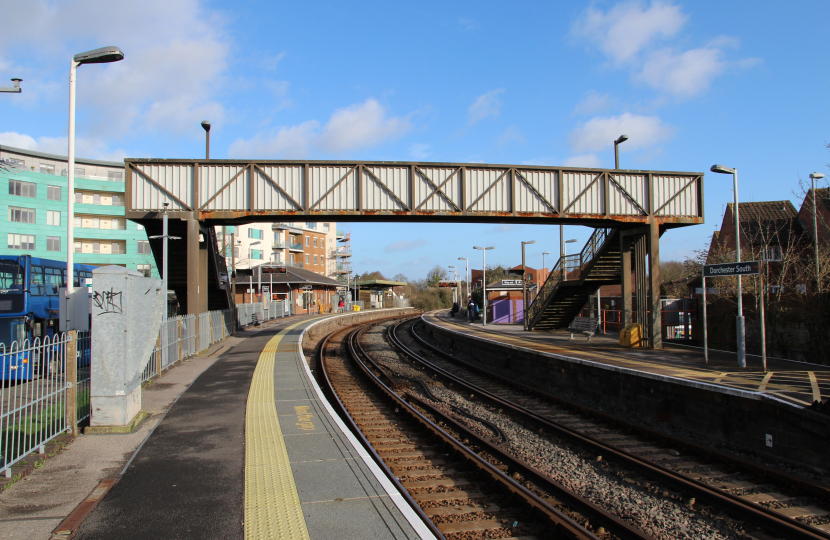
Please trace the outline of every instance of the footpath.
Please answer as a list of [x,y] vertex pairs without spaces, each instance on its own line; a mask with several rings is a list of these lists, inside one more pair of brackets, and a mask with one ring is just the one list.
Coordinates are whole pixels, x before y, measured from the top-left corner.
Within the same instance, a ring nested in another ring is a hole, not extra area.
[[[226,534],[220,536],[229,538],[242,536],[242,506],[244,455],[244,424],[246,400],[256,360],[264,345],[278,330],[312,316],[295,316],[270,322],[258,328],[250,328],[214,345],[201,355],[182,361],[153,382],[142,391],[142,407],[150,415],[137,430],[130,434],[81,435],[31,474],[0,493],[0,539],[48,540],[67,537],[51,534],[106,478],[118,480],[103,500],[122,503],[106,507],[123,509],[115,513],[99,508],[84,522],[74,538],[130,538],[137,522],[143,522],[144,538],[217,537],[218,532],[240,531],[238,535]],[[137,481],[151,473],[159,481],[151,483]],[[130,500],[153,500],[154,505],[130,504]],[[153,523],[154,534],[147,536],[147,522]]]

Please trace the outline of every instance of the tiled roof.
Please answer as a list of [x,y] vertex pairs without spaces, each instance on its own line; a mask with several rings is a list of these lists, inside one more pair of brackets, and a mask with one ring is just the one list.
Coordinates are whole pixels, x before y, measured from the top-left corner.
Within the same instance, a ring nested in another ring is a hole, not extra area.
[[[780,221],[784,222],[795,219],[799,213],[790,201],[785,200],[782,201],[745,202],[739,203],[740,217],[740,222],[775,222]],[[731,211],[733,205],[729,202],[728,206]]]

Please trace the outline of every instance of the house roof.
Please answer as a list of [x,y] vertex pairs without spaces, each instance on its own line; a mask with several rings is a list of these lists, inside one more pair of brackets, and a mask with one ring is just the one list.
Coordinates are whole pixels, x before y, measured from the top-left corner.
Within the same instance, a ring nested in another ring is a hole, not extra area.
[[[797,217],[798,213],[793,204],[786,199],[781,201],[743,202],[739,203],[740,219],[741,223],[748,222],[765,222],[788,221],[792,220]],[[731,213],[734,204],[729,202],[728,207]]]
[[[770,241],[773,237],[777,237],[777,242],[784,244],[788,243],[793,235],[799,235],[802,231],[798,218],[798,212],[789,200],[770,201],[739,203],[742,237],[753,244],[757,244]],[[729,203],[727,214],[732,215],[733,204]],[[725,213],[724,220],[729,218]],[[718,240],[723,240],[720,234]]]
[[386,287],[405,286],[406,284],[405,282],[401,282],[389,280],[371,279],[373,280],[362,280],[357,282],[357,285],[361,287],[368,287],[372,288],[381,287]]

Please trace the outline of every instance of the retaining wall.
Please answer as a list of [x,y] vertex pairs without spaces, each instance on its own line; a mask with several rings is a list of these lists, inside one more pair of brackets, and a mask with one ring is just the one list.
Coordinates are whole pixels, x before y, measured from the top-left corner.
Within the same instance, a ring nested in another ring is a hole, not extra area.
[[303,341],[304,348],[310,341],[316,341],[339,328],[378,319],[400,315],[415,314],[414,307],[402,308],[380,309],[348,313],[326,319],[314,325],[304,334]]
[[[467,354],[468,361],[480,363],[484,367],[504,374],[524,384],[554,394],[558,388],[572,391],[615,407],[623,407],[646,422],[670,422],[680,428],[763,455],[818,468],[826,471],[830,470],[830,416],[792,406],[769,395],[630,370],[550,353],[544,353],[488,340],[478,339],[426,323],[427,332],[440,346]],[[772,435],[772,447],[766,446],[767,435]]]

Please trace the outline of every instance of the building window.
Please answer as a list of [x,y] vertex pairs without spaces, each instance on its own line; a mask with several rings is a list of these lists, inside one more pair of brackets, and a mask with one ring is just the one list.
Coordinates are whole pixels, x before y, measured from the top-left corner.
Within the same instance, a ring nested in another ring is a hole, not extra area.
[[306,228],[311,229],[316,229],[316,223],[308,223],[307,221],[306,226]]
[[61,226],[61,211],[55,211],[47,210],[47,225],[57,226]]
[[9,221],[14,222],[31,224],[35,224],[35,211],[36,210],[32,209],[13,207],[9,206]]
[[118,219],[112,219],[111,222],[111,229],[116,230],[125,230],[126,227],[121,225]]
[[122,253],[119,242],[112,242],[111,245],[111,253],[116,254],[120,254]]
[[47,188],[47,200],[61,201],[61,186],[53,186],[49,185]]
[[25,166],[25,164],[24,160],[16,159],[12,158],[8,158],[4,160],[4,161],[8,163],[16,165],[21,167]]
[[260,229],[248,229],[248,238],[253,239],[262,240],[263,238],[263,231]]
[[318,263],[317,259],[318,259],[317,255],[314,255],[313,260],[314,258],[314,264],[317,265]]
[[35,250],[35,235],[30,235],[8,234],[8,249],[23,250]]
[[151,277],[151,265],[147,264],[136,264],[136,269],[140,272],[146,277]]
[[74,227],[77,228],[81,228],[82,226],[82,218],[78,216],[77,215],[74,219]]
[[308,246],[309,246],[309,239],[308,235],[305,239],[305,245]]
[[109,181],[116,181],[120,182],[123,181],[123,172],[119,171],[109,171],[108,170],[107,175]]
[[263,258],[263,250],[259,250],[253,249],[251,251],[251,258],[255,260],[262,260]]
[[309,256],[307,253],[305,256],[305,263],[308,264],[309,262]]
[[15,180],[9,180],[9,194],[25,197],[36,198],[36,184],[32,183]]
[[55,173],[55,165],[51,164],[47,164],[41,163],[40,166],[40,173],[45,174],[50,174],[54,175]]
[[57,237],[47,236],[47,251],[52,251],[57,252],[61,251],[61,238]]
[[137,240],[137,252],[140,254],[147,254],[151,253],[150,247],[149,245],[149,241],[143,241],[139,240],[138,242]]
[[100,242],[93,242],[92,245],[92,252],[96,254],[97,254],[101,253],[100,248]]
[[764,261],[782,261],[782,251],[780,246],[766,246],[763,250],[763,254],[762,256]]
[[329,223],[323,223],[323,231],[328,232],[330,230],[330,226]]
[[84,176],[85,174],[85,169],[83,168],[75,167],[74,172],[75,170],[75,176]]
[[316,249],[317,246],[317,240],[316,236],[313,240],[313,244]]
[[83,193],[81,192],[76,192],[75,195],[75,202],[76,204],[80,204],[83,203]]
[[74,243],[74,252],[77,253],[82,253],[82,242],[78,241],[77,241],[75,242]]
[[117,194],[113,194],[111,198],[111,204],[115,206],[124,206],[124,202],[121,196]]
[[100,218],[95,217],[95,218],[92,219],[94,229],[100,229]]
[[98,205],[102,204],[101,203],[101,195],[96,193],[97,194],[93,194],[93,204]]

